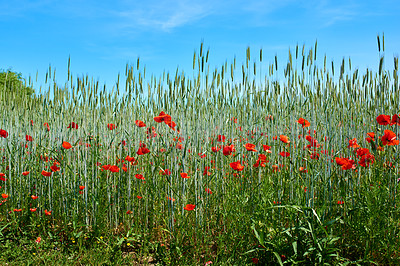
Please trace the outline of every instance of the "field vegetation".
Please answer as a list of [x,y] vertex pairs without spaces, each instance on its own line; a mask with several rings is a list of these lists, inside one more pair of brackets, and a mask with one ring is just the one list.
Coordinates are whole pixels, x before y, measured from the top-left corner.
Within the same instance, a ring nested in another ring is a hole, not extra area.
[[398,191],[400,178],[399,161],[400,95],[398,77],[398,58],[394,57],[393,71],[385,70],[384,39],[378,36],[378,71],[353,69],[350,60],[343,59],[339,70],[325,58],[317,65],[317,43],[309,50],[299,46],[289,52],[287,64],[279,67],[277,57],[267,63],[262,52],[246,51],[246,61],[240,65],[234,60],[214,69],[208,64],[209,50],[203,49],[203,43],[193,56],[193,73],[165,73],[159,77],[149,75],[139,61],[134,65],[127,65],[124,78],[119,78],[112,90],[87,76],[73,76],[68,67],[68,81],[64,84],[56,83],[55,70],[49,68],[42,93],[21,93],[21,88],[35,88],[33,81],[10,86],[6,78],[0,84],[0,263],[12,265],[44,263],[48,264],[219,265],[281,265],[285,264],[332,265],[400,264],[400,216]]

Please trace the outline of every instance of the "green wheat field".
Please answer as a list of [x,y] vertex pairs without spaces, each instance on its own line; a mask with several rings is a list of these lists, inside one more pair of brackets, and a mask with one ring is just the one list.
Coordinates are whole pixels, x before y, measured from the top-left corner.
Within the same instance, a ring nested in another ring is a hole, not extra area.
[[[326,57],[317,64],[317,42],[310,49],[299,46],[289,51],[286,65],[278,65],[278,58],[267,63],[261,51],[246,51],[246,61],[240,64],[235,60],[213,69],[202,43],[193,58],[193,72],[165,72],[159,77],[149,74],[139,60],[133,65],[128,65],[114,87],[107,88],[88,76],[74,76],[68,66],[68,81],[64,84],[56,83],[56,71],[49,68],[41,91],[29,97],[21,96],[18,88],[6,89],[7,78],[0,93],[0,263],[11,265],[31,264],[88,265],[342,265],[387,265],[400,264],[400,216],[398,191],[400,179],[399,139],[400,119],[400,92],[398,76],[398,58],[389,59],[384,56],[384,40],[378,36],[377,71],[353,69],[350,60],[343,60],[338,70]],[[33,78],[26,81],[26,86],[35,87]],[[395,62],[391,71],[385,70]]]

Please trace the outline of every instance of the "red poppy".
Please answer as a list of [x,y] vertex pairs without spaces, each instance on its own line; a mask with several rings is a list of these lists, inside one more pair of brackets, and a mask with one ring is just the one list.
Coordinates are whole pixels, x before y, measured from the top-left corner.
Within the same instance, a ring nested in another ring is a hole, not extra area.
[[287,144],[290,143],[290,142],[287,136],[283,135],[278,136],[280,137],[280,141],[282,141],[282,142]]
[[102,168],[102,170],[109,170],[111,166],[112,165],[105,165],[101,166]]
[[136,120],[135,123],[138,127],[146,127],[146,125],[143,121],[139,120]]
[[311,159],[318,160],[320,156],[320,154],[316,152],[315,152],[311,154],[310,157]]
[[148,148],[144,147],[140,147],[137,152],[137,155],[143,155],[149,153],[150,151]]
[[12,211],[17,212],[21,212],[23,210],[21,209],[15,209]]
[[220,146],[216,147],[212,147],[212,151],[214,152],[218,152],[221,148]]
[[187,173],[180,173],[181,177],[184,178],[190,178],[190,175],[189,177]]
[[78,124],[74,123],[76,122],[71,122],[67,128],[78,129]]
[[120,170],[118,166],[114,165],[112,165],[112,167],[111,165],[109,169],[110,171],[116,173],[114,172],[119,172],[119,170]]
[[4,173],[0,173],[0,180],[5,182],[6,181],[8,180],[5,178],[5,174]]
[[338,165],[344,170],[354,169],[356,168],[354,160],[350,160],[349,158],[342,158],[336,157],[335,160]]
[[30,197],[34,200],[38,199],[38,196],[33,195]]
[[37,210],[37,208],[30,208],[31,213],[32,212],[36,212]]
[[46,216],[50,216],[52,211],[48,211],[47,209],[44,211]]
[[226,137],[223,135],[218,135],[217,137],[217,141],[220,142],[225,142]]
[[176,124],[174,121],[168,121],[170,122],[165,122],[171,129],[175,131],[176,129],[175,130]]
[[127,214],[131,214],[134,213],[130,210],[129,210],[125,213]]
[[135,161],[135,158],[133,157],[131,157],[127,155],[125,159],[126,161],[133,162]]
[[253,144],[247,143],[247,145],[246,143],[244,147],[249,151],[252,151],[257,152],[256,148],[255,150],[255,145]]
[[382,140],[382,144],[383,146],[387,145],[390,146],[399,145],[399,140],[396,140],[397,136],[396,135],[393,131],[389,130],[384,130],[384,134],[381,139]]
[[53,174],[50,172],[48,172],[44,170],[42,170],[41,174],[46,177],[49,177]]
[[141,180],[145,180],[144,176],[141,174],[135,174],[135,176],[136,178]]
[[361,157],[369,153],[370,153],[369,149],[365,148],[360,148],[356,150],[357,156],[357,157]]
[[385,115],[381,114],[383,115],[379,115],[376,119],[379,125],[389,125],[391,121],[391,117],[389,115]]
[[299,170],[299,172],[303,173],[307,173],[309,171],[303,167],[300,167]]
[[211,194],[212,194],[212,193],[211,189],[207,188],[205,189],[206,193]]
[[44,127],[46,127],[47,131],[50,131],[50,128],[48,123],[44,123]]
[[60,170],[60,166],[59,168],[56,164],[54,164],[49,168],[53,171],[51,172],[56,172]]
[[2,197],[3,199],[7,199],[8,198],[8,194],[2,193]]
[[142,199],[144,197],[140,196],[135,196],[139,199]]
[[171,122],[171,116],[167,114],[162,111],[158,116],[154,117],[154,121],[156,121],[158,123],[164,122],[167,123]]
[[271,146],[265,145],[263,145],[263,147],[264,151],[268,153],[272,153],[271,148]]
[[338,199],[337,204],[340,205],[344,204],[344,201],[339,200]]
[[400,117],[396,114],[395,113],[392,117],[392,119],[390,123],[390,125],[399,125],[400,127]]
[[357,139],[355,138],[350,140],[349,139],[349,143],[348,148],[357,148],[361,147],[357,144]]
[[280,151],[280,155],[283,157],[288,157],[291,155],[289,154],[291,153],[282,151],[281,153]]
[[62,146],[64,149],[68,149],[72,148],[72,145],[68,142],[64,141],[62,144]]
[[240,161],[236,161],[238,162],[234,162],[230,163],[230,167],[235,170],[240,171],[242,171],[244,168],[245,167],[240,164]]
[[110,130],[114,130],[116,128],[115,124],[109,124],[111,123],[107,124],[108,129]]
[[302,125],[303,128],[307,127],[311,126],[310,125],[309,121],[305,120],[304,118],[300,118],[297,122]]
[[30,142],[34,141],[33,140],[32,136],[28,135],[26,135],[26,141]]
[[29,175],[30,171],[26,171],[22,172],[22,175],[25,176]]
[[360,160],[359,163],[362,167],[369,167],[371,163],[372,164],[373,164],[375,159],[374,155],[370,153],[367,153],[363,155]]
[[175,200],[175,199],[171,197],[167,197],[167,199],[174,202]]
[[190,211],[194,210],[195,206],[196,205],[191,204],[187,204],[184,208],[185,210]]
[[231,155],[233,151],[234,152],[235,152],[235,148],[233,144],[232,145],[226,146],[223,148],[223,154],[226,156]]
[[160,170],[160,174],[163,175],[171,175],[171,171],[168,169],[164,169],[166,170]]
[[86,187],[82,185],[80,186],[79,187],[80,190],[84,190],[85,188]]
[[0,136],[4,138],[7,138],[8,136],[8,132],[6,130],[0,129]]

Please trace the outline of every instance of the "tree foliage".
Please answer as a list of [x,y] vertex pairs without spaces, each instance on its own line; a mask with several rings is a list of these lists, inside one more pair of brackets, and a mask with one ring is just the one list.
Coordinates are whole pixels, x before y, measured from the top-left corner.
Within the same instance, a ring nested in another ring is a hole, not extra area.
[[34,96],[34,90],[30,87],[26,85],[26,82],[21,73],[19,73],[15,72],[10,69],[6,70],[0,70],[0,93],[2,94],[3,98],[12,95],[16,95],[19,99],[19,97],[24,98],[33,98]]

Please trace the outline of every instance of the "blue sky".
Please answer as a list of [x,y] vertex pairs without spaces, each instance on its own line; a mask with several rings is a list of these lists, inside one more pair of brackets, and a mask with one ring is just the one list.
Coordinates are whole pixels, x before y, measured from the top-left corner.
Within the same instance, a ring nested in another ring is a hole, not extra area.
[[210,48],[210,69],[219,68],[226,60],[229,64],[236,55],[238,64],[244,62],[247,46],[251,46],[252,58],[257,59],[260,47],[263,49],[264,64],[272,63],[276,54],[281,63],[287,62],[289,47],[293,51],[297,44],[311,48],[318,39],[318,50],[317,57],[321,60],[326,53],[328,60],[339,64],[343,57],[352,59],[352,68],[358,68],[363,73],[367,67],[376,69],[378,64],[377,34],[385,33],[386,69],[393,69],[393,56],[398,56],[400,40],[400,4],[397,0],[365,1],[323,0],[284,0],[246,1],[188,0],[168,1],[160,0],[138,1],[116,0],[112,1],[76,0],[61,1],[55,0],[0,0],[0,69],[7,69],[11,66],[14,71],[21,72],[26,77],[39,75],[38,84],[42,83],[49,65],[57,69],[57,82],[63,84],[66,80],[68,56],[71,56],[71,72],[76,76],[88,75],[112,88],[119,72],[124,75],[126,63],[134,64],[139,56],[142,64],[146,65],[146,75],[153,73],[158,77],[164,70],[175,73],[177,67],[187,73],[192,74],[192,63],[194,50],[199,51],[200,44],[203,40],[205,49]]

